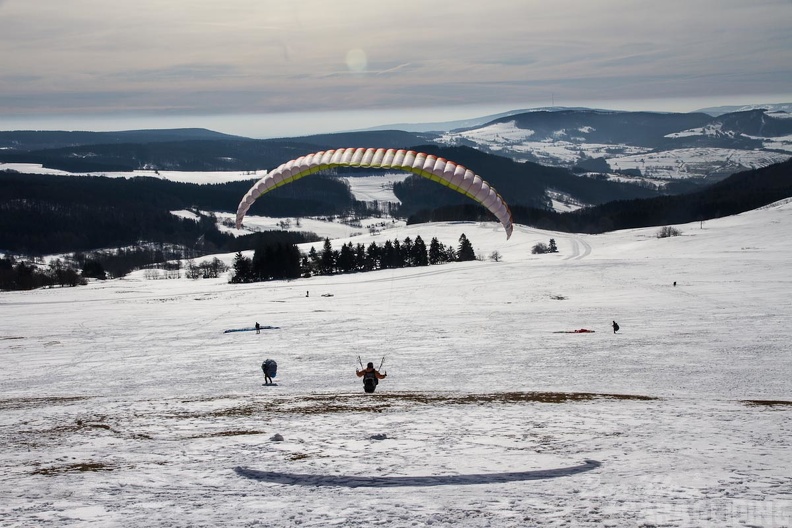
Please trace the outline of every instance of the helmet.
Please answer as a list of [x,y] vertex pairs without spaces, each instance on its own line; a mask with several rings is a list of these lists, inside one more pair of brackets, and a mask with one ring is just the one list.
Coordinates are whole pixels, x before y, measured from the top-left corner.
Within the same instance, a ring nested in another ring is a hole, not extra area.
[[367,368],[374,368],[373,362],[369,362],[367,365]]

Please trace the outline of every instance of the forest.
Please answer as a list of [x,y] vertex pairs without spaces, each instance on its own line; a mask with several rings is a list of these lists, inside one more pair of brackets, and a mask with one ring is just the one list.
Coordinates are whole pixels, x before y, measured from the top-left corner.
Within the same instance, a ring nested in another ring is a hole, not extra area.
[[[238,237],[219,231],[213,214],[200,211],[235,212],[240,199],[252,182],[238,182],[210,185],[198,185],[172,182],[155,178],[110,178],[94,176],[74,177],[24,174],[0,171],[0,251],[18,255],[37,256],[48,254],[122,247],[147,243],[168,243],[182,245],[203,254],[250,249],[254,247],[248,237]],[[254,204],[250,213],[281,217],[345,214],[355,209],[355,201],[345,181],[318,174],[310,182],[300,181],[263,197]],[[191,210],[199,216],[197,221],[174,216],[170,211]]]
[[306,255],[302,255],[296,246],[291,244],[262,245],[256,248],[252,259],[245,256],[240,252],[235,255],[231,283],[246,283],[272,280],[293,279],[318,275],[331,275],[373,271],[377,270],[424,266],[453,262],[471,261],[477,258],[471,243],[463,233],[456,248],[443,245],[436,237],[432,239],[428,248],[420,235],[413,240],[408,237],[401,241],[397,239],[385,241],[381,246],[372,241],[369,245],[348,243],[342,245],[340,249],[334,249],[330,240],[326,238],[320,252],[312,246]]
[[[737,173],[723,180],[695,192],[629,200],[617,200],[571,212],[561,213],[544,208],[526,206],[519,204],[511,206],[514,222],[542,229],[558,231],[594,234],[623,229],[679,224],[700,221],[742,213],[792,196],[792,159],[785,162],[754,170]],[[488,212],[478,205],[467,204],[425,209],[408,217],[408,225],[434,221],[466,220],[471,221],[492,220]]]
[[[236,236],[220,229],[214,212],[233,212],[252,181],[207,185],[184,184],[150,177],[112,178],[93,176],[65,177],[0,171],[0,254],[6,255],[0,263],[0,290],[77,284],[85,277],[101,278],[122,276],[132,270],[171,260],[195,259],[205,255],[257,250],[250,267],[252,275],[240,274],[240,280],[268,280],[316,273],[361,271],[391,266],[388,243],[384,249],[385,258],[367,248],[343,246],[337,253],[324,251],[325,264],[311,256],[295,256],[293,245],[320,240],[316,234],[276,230]],[[567,171],[544,167],[517,163],[464,148],[456,148],[450,153],[463,161],[491,161],[492,182],[510,202],[514,223],[563,232],[598,233],[622,229],[679,224],[738,214],[792,196],[792,160],[737,174],[693,192],[657,196],[657,192],[632,186],[629,192],[651,196],[616,200],[562,214],[549,209],[545,199],[530,198],[544,188],[543,178],[554,178],[556,190],[564,187]],[[312,176],[269,192],[254,203],[249,214],[277,217],[342,216],[362,217],[382,214],[374,205],[356,201],[345,178],[365,169],[345,169]],[[458,193],[414,175],[393,186],[395,195],[403,202],[386,213],[407,218],[409,224],[436,221],[493,221],[489,212]],[[55,254],[68,255],[48,268],[29,264],[28,260]],[[594,179],[570,176],[581,193]],[[288,271],[274,273],[262,262],[279,261]],[[592,185],[590,199],[604,199],[601,187]],[[191,211],[193,218],[176,217],[171,211]],[[200,269],[190,272],[200,276],[212,272]],[[513,196],[502,192],[514,185]],[[502,177],[499,168],[511,175]],[[522,185],[513,183],[523,177]],[[332,267],[325,263],[332,257]]]

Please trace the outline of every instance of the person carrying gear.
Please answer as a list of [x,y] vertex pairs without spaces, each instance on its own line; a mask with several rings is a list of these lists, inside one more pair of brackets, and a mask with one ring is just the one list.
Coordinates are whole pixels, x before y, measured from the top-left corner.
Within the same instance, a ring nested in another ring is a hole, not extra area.
[[270,359],[266,359],[262,364],[262,369],[264,374],[265,380],[265,385],[270,385],[273,383],[272,378],[276,377],[277,368],[277,364],[274,360]]
[[363,378],[364,390],[367,393],[373,393],[375,390],[379,380],[384,379],[387,375],[387,373],[380,373],[374,366],[372,362],[369,362],[364,370],[356,370],[356,375]]

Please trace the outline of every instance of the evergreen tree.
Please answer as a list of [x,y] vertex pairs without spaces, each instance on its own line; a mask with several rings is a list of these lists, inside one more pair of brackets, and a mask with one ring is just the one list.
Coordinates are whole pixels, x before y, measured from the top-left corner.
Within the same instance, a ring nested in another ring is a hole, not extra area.
[[549,244],[549,252],[553,253],[558,252],[558,251],[555,240],[554,239],[550,239]]
[[291,243],[289,250],[289,275],[286,277],[291,279],[295,278],[299,278],[301,274],[301,254],[297,245]]
[[350,242],[342,246],[337,262],[338,273],[349,273],[355,270],[355,252],[352,243]]
[[383,246],[381,253],[380,265],[381,269],[390,269],[395,267],[395,263],[394,250],[393,244],[390,240],[386,240]]
[[321,274],[321,258],[315,247],[312,246],[308,254],[308,268],[311,275]]
[[306,278],[311,277],[312,275],[311,268],[309,262],[308,256],[302,256],[301,260],[300,269],[300,276]]
[[417,236],[415,241],[411,249],[411,259],[412,265],[417,266],[427,266],[429,263],[426,246],[421,237]]
[[254,250],[254,254],[252,259],[251,274],[251,282],[260,281],[265,281],[270,279],[270,273],[267,255],[268,246],[260,245]]
[[323,275],[330,275],[334,272],[336,264],[335,257],[330,240],[329,238],[326,238],[324,244],[323,250],[321,255],[320,272]]
[[381,250],[374,241],[368,247],[366,251],[366,263],[365,270],[368,271],[376,270],[381,268]]
[[275,264],[273,268],[273,278],[278,279],[289,279],[298,278],[301,273],[300,261],[301,257],[297,246],[293,244],[278,244],[275,249],[274,254]]
[[409,267],[414,266],[413,256],[413,242],[410,237],[406,237],[401,245],[402,261],[404,266]]
[[366,250],[365,246],[361,243],[356,245],[355,256],[355,269],[358,271],[364,271],[366,268]]
[[435,236],[431,241],[430,244],[428,260],[431,265],[439,264],[445,261],[444,257],[445,249]]
[[405,257],[403,249],[398,239],[394,239],[393,244],[393,261],[392,268],[401,268],[405,267]]
[[464,234],[462,234],[459,239],[459,244],[457,252],[457,261],[468,261],[475,260],[475,253],[473,249],[472,245]]

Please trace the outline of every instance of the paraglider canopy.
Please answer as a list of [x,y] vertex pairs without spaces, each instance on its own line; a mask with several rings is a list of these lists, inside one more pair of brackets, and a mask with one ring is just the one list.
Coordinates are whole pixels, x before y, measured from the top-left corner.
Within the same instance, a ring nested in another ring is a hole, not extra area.
[[479,176],[463,166],[440,157],[410,150],[377,148],[342,148],[309,154],[287,162],[279,166],[261,179],[244,195],[238,207],[236,217],[236,227],[240,228],[245,214],[256,199],[274,189],[311,174],[334,167],[363,167],[404,170],[435,181],[471,198],[489,210],[503,224],[508,239],[512,235],[513,227],[511,211],[506,203],[493,187]]

